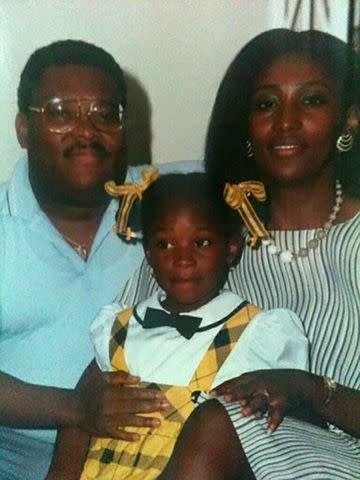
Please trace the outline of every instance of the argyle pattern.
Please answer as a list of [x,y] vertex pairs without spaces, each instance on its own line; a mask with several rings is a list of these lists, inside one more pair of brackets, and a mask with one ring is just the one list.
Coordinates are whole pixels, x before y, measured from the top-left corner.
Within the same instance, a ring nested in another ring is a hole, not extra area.
[[[149,428],[127,427],[126,431],[131,432],[135,431],[141,435],[141,440],[137,442],[127,442],[119,440],[96,438],[92,439],[88,455],[81,478],[81,480],[99,479],[108,480],[112,479],[117,480],[123,479],[146,480],[156,479],[165,467],[171,455],[177,438],[183,425],[196,406],[191,399],[191,394],[196,391],[206,391],[210,389],[216,375],[252,317],[260,311],[259,307],[247,304],[226,321],[216,336],[197,367],[188,386],[182,387],[145,382],[141,382],[140,386],[163,391],[171,405],[166,411],[148,414],[151,416],[161,418],[161,427],[154,429]],[[109,349],[111,362],[114,370],[123,370],[128,371],[123,348],[127,333],[128,323],[133,310],[129,308],[119,313],[113,325]]]

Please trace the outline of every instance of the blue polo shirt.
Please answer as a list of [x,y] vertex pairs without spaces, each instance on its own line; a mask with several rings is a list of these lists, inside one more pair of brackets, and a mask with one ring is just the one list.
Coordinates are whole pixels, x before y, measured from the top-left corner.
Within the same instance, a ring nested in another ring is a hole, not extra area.
[[[10,182],[0,188],[0,369],[24,381],[36,384],[70,388],[74,387],[85,368],[94,356],[88,328],[101,307],[113,300],[128,278],[144,258],[141,243],[129,244],[119,238],[111,231],[118,205],[116,200],[111,201],[104,215],[87,262],[83,260],[68,244],[50,222],[39,206],[30,186],[26,161],[20,161]],[[41,480],[44,476],[49,462],[56,430],[17,430],[0,427],[0,478],[4,480],[15,478]]]
[[[27,382],[42,385],[73,388],[85,368],[94,356],[89,334],[90,325],[102,306],[111,303],[144,258],[141,243],[130,244],[118,238],[112,231],[118,204],[116,200],[111,201],[105,213],[95,238],[87,263],[73,250],[54,227],[40,208],[29,183],[27,161],[23,158],[16,166],[13,176],[9,183],[0,186],[0,370],[8,373]],[[0,480],[41,480],[46,474],[51,459],[56,430],[25,430],[0,427]],[[200,162],[186,161],[160,165],[160,173],[198,171],[203,169]],[[136,168],[132,167],[129,176],[130,181],[138,181],[144,165]]]

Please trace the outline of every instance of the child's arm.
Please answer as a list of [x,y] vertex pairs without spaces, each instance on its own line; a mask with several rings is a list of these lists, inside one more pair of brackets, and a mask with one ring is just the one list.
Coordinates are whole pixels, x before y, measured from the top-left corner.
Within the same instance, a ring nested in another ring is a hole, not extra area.
[[186,422],[176,444],[172,455],[163,473],[159,476],[157,480],[195,480],[202,479],[211,480],[254,479],[241,447],[239,439],[226,411],[219,402],[210,400],[197,407]]
[[79,479],[86,459],[90,440],[90,435],[82,430],[74,428],[64,428],[59,430],[55,446],[54,455],[49,470],[48,474],[45,480],[75,480]]

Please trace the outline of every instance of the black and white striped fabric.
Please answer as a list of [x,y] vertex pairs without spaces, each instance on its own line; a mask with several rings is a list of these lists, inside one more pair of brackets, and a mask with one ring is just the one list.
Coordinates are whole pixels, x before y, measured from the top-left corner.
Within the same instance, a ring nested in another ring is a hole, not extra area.
[[[246,247],[238,266],[230,272],[227,288],[265,309],[285,307],[295,311],[302,321],[310,343],[310,371],[316,374],[326,375],[343,385],[360,390],[360,212],[355,217],[344,223],[332,227],[326,238],[321,241],[317,249],[311,251],[309,257],[295,260],[290,263],[282,263],[278,257],[268,253],[265,246],[255,250]],[[274,435],[268,435],[263,421],[241,418],[237,404],[227,407],[257,480],[314,480],[350,480],[360,479],[360,441],[334,428],[325,430],[287,417]],[[159,288],[149,272],[149,267],[144,263],[139,272],[126,287],[122,301],[134,303],[147,297]],[[315,230],[271,232],[279,249],[297,251],[315,237]]]

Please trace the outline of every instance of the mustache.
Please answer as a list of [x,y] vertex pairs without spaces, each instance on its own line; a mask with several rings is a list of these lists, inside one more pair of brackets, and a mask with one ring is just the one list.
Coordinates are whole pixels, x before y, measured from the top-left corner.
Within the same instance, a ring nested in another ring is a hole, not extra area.
[[79,139],[67,147],[64,151],[64,156],[66,157],[70,156],[74,153],[79,152],[85,149],[91,149],[97,154],[101,156],[105,157],[109,155],[109,151],[104,147],[105,146],[96,139],[89,141]]

